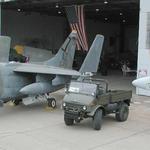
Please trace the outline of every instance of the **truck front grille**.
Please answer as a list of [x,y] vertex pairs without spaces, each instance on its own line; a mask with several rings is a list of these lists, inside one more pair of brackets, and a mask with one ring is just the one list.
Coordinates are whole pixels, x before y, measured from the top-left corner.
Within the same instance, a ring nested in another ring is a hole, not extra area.
[[83,107],[82,105],[75,104],[71,104],[67,103],[66,110],[66,111],[70,112],[77,113],[81,112]]

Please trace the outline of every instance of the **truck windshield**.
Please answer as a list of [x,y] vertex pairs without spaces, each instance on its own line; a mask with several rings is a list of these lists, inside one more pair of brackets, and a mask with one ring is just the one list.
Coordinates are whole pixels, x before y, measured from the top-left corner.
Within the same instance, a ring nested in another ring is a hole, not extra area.
[[78,82],[71,82],[69,88],[68,87],[68,92],[75,93],[79,93],[84,94],[93,95],[93,93],[96,93],[97,85],[95,84],[86,83]]

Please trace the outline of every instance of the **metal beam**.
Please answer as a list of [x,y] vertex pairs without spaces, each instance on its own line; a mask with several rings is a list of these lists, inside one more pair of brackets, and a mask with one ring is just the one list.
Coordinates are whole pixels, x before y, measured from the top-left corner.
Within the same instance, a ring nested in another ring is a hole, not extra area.
[[2,17],[2,13],[1,9],[2,11],[1,7],[1,3],[0,6],[0,36],[1,34],[2,24],[1,19],[2,21],[1,17],[2,19],[1,15]]

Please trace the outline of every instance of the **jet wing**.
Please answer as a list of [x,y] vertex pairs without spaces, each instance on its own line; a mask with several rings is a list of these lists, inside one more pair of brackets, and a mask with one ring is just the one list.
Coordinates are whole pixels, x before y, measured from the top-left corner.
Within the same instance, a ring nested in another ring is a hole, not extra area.
[[14,72],[27,73],[32,73],[47,74],[54,74],[59,75],[74,76],[80,76],[81,74],[77,71],[63,68],[59,67],[55,67],[46,65],[32,64],[21,64],[15,68],[14,71]]

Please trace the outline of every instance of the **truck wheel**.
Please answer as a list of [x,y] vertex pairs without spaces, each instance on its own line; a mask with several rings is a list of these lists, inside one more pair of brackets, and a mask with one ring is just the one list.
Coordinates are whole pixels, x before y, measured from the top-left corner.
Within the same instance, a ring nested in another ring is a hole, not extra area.
[[116,120],[122,122],[127,120],[129,113],[129,107],[126,103],[122,103],[124,104],[121,104],[119,109],[117,110],[116,115]]
[[74,121],[75,120],[65,117],[64,118],[65,123],[68,127],[69,126],[73,125]]
[[102,114],[102,109],[98,109],[95,113],[95,114],[93,118],[93,128],[96,130],[100,130],[101,129],[102,121],[102,116],[103,112]]
[[56,100],[54,98],[50,98],[46,100],[48,101],[48,107],[56,108]]

